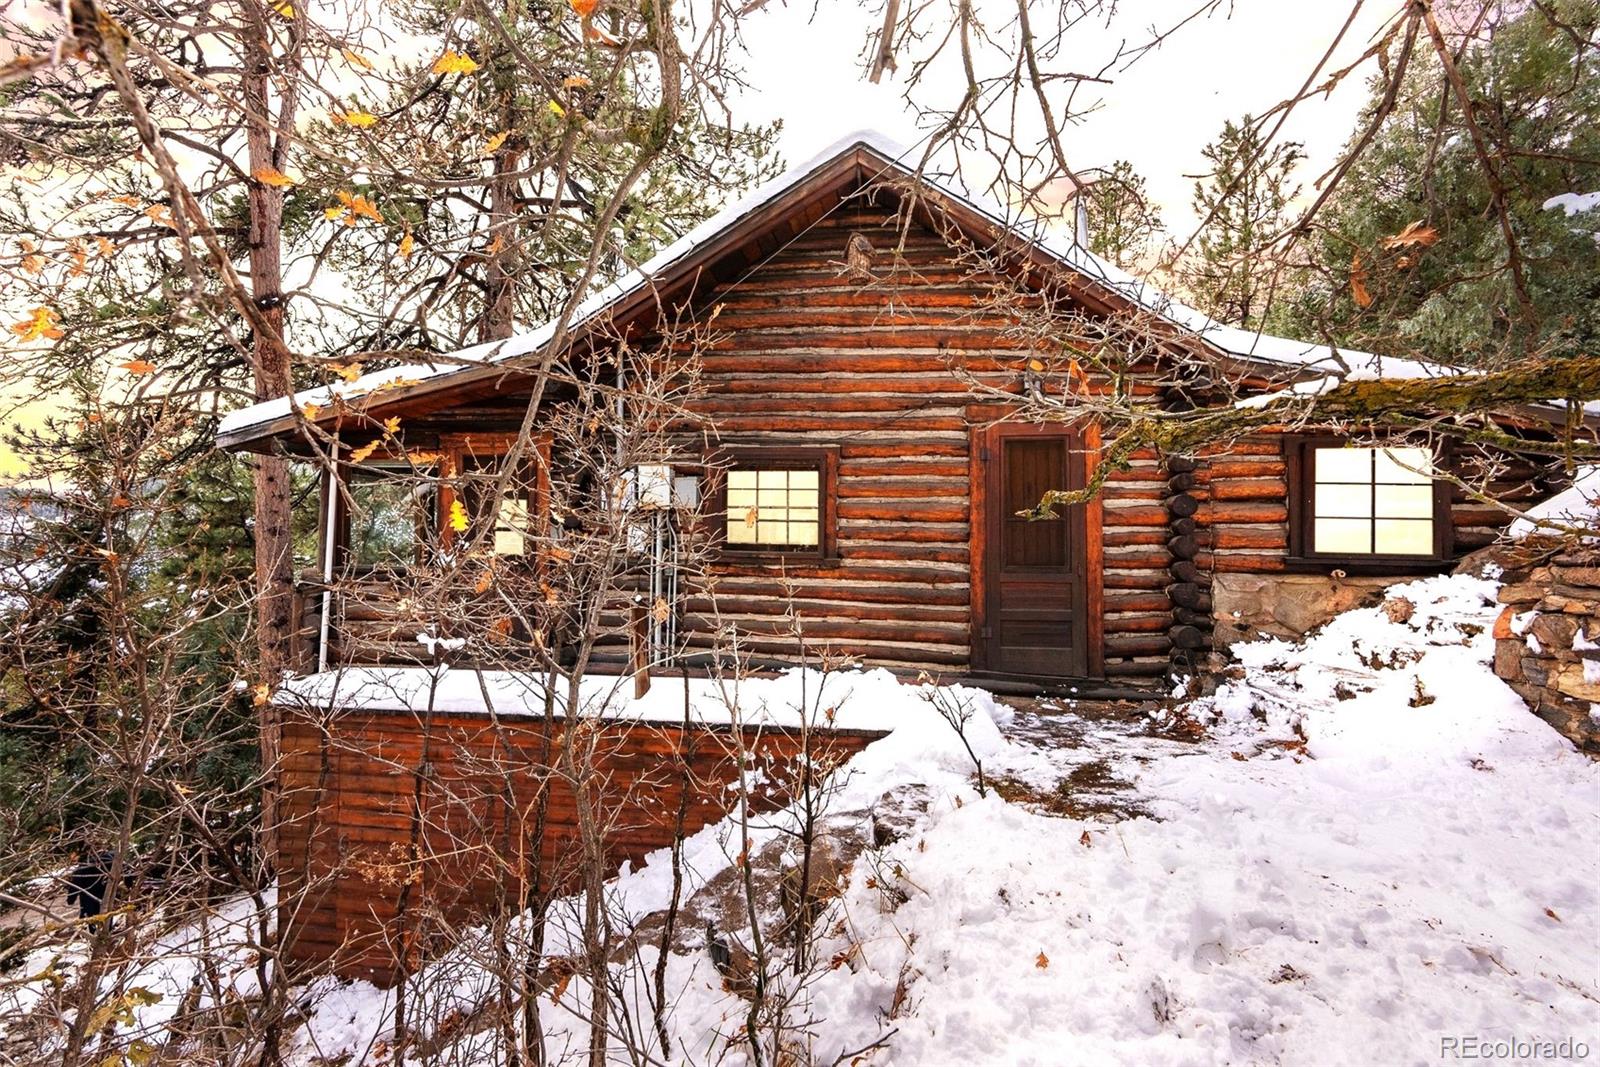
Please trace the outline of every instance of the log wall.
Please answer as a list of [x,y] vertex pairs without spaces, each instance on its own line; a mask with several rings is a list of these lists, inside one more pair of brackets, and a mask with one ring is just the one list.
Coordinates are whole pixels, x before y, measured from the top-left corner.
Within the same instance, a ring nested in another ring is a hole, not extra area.
[[[384,983],[453,940],[460,927],[498,908],[519,910],[536,861],[546,885],[568,892],[578,871],[578,799],[558,760],[546,758],[569,740],[560,720],[549,734],[540,718],[456,714],[350,713],[287,714],[283,727],[278,869],[285,958],[299,974],[327,972]],[[681,803],[686,834],[723,817],[734,803],[740,740],[730,729],[634,722],[587,722],[572,735],[576,751],[590,753],[588,781],[603,834],[607,872],[671,843]],[[786,801],[804,744],[797,731],[746,728],[741,745],[766,775],[755,799],[768,810]],[[812,754],[823,769],[835,766],[882,734],[832,730],[812,734]],[[548,790],[547,826],[541,851],[535,857],[538,800]]]

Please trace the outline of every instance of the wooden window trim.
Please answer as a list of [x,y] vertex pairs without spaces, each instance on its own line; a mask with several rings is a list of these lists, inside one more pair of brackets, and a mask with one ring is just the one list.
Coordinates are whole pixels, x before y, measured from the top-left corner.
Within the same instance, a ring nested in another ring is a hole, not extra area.
[[[717,558],[729,563],[797,563],[832,566],[839,563],[837,548],[837,497],[839,449],[836,445],[776,445],[772,446],[732,446],[721,449],[708,458],[705,474],[706,501],[704,520],[711,534]],[[726,541],[727,507],[726,472],[734,467],[748,469],[815,469],[819,476],[819,519],[818,544],[815,549],[775,548],[767,546],[735,546]]]
[[[1286,562],[1291,570],[1322,571],[1337,569],[1353,574],[1391,574],[1411,572],[1432,572],[1453,562],[1453,528],[1451,520],[1452,485],[1446,480],[1436,477],[1433,482],[1433,553],[1427,556],[1388,554],[1353,554],[1319,553],[1312,550],[1313,538],[1315,475],[1315,449],[1335,447],[1383,447],[1379,445],[1332,434],[1289,436],[1284,441],[1289,519],[1289,555]],[[1434,455],[1435,469],[1446,467],[1449,453],[1447,447]]]

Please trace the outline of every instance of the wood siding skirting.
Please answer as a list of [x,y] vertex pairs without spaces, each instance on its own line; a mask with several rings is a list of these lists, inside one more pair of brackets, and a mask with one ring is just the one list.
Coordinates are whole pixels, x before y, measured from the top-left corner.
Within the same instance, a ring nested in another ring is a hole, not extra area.
[[[560,772],[548,773],[544,751],[560,752],[567,724],[558,719],[548,736],[542,717],[390,712],[286,713],[282,729],[277,868],[284,958],[297,975],[327,973],[385,984],[456,938],[462,927],[499,910],[519,911],[536,862],[545,883],[559,893],[572,890],[579,855],[577,797]],[[598,809],[608,873],[671,843],[681,802],[686,835],[724,817],[736,803],[737,752],[742,746],[766,775],[755,799],[761,811],[787,803],[804,744],[799,730],[745,727],[741,744],[731,728],[649,722],[584,720],[572,740],[592,756],[591,795]],[[812,756],[823,768],[835,766],[883,734],[827,730],[811,733]],[[532,856],[541,790],[549,788],[543,851]]]

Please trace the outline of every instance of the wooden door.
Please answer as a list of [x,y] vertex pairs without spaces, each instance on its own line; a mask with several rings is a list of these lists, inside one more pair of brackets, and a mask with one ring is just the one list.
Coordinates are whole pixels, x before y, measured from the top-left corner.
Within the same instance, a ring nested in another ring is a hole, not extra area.
[[1035,507],[1047,490],[1083,488],[1085,475],[1084,449],[1081,437],[1057,427],[999,426],[987,431],[983,448],[983,613],[975,646],[975,668],[995,674],[1084,678],[1090,674],[1087,562],[1088,556],[1086,506],[1057,507],[1054,519],[1028,520],[1017,513]]

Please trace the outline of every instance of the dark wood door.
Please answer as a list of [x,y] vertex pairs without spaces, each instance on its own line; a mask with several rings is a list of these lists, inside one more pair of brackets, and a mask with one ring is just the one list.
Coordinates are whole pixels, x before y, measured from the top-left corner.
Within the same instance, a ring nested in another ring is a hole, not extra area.
[[979,643],[980,669],[1003,674],[1079,678],[1088,676],[1086,549],[1085,506],[1058,507],[1054,519],[1029,520],[1017,513],[1035,507],[1045,492],[1054,489],[1078,489],[1084,486],[1084,453],[1080,437],[1054,429],[1000,426],[990,430],[985,448],[985,612]]

